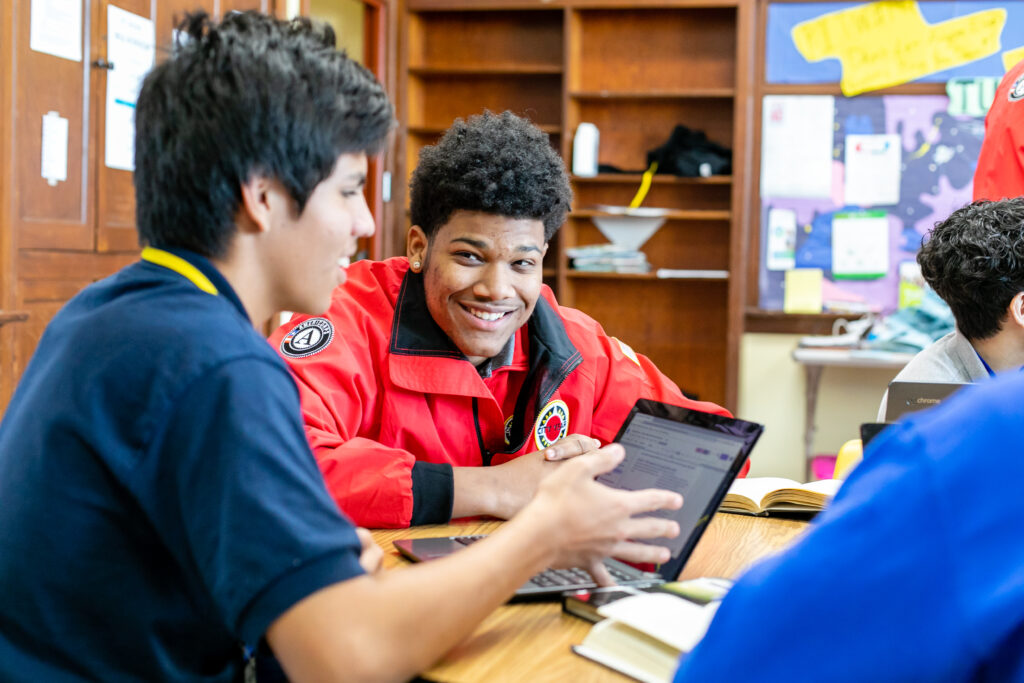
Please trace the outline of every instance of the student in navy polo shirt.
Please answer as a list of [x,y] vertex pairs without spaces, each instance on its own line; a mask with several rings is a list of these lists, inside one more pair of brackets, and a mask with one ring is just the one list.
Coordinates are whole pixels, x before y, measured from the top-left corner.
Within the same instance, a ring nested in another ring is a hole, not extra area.
[[377,574],[382,551],[337,512],[306,443],[296,387],[284,363],[256,331],[276,310],[324,311],[359,237],[373,234],[373,224],[362,193],[369,155],[380,148],[393,124],[392,106],[371,74],[333,49],[333,33],[303,21],[284,23],[261,15],[233,13],[217,26],[200,13],[182,22],[184,42],[146,77],[137,103],[135,186],[143,259],[77,295],[50,323],[0,425],[0,680],[239,680],[247,651],[264,637],[292,679],[404,679],[430,664],[536,571],[548,565],[595,567],[604,554],[646,563],[667,560],[667,549],[617,540],[672,536],[675,523],[630,515],[682,504],[676,493],[613,491],[593,481],[623,457],[618,445],[568,461],[542,483],[534,500],[500,531],[456,556],[399,572]]

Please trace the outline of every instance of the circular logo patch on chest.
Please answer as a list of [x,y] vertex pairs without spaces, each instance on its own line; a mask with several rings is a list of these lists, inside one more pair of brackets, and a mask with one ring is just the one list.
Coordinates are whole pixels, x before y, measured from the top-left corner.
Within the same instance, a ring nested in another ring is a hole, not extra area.
[[534,430],[536,444],[539,450],[546,448],[566,436],[569,428],[569,412],[566,404],[560,400],[553,400],[548,403],[541,412],[537,419]]
[[280,346],[280,350],[283,355],[293,358],[304,358],[315,354],[321,351],[329,345],[333,339],[334,331],[332,323],[324,318],[311,318],[300,323],[290,331],[283,339]]
[[1024,99],[1024,73],[1014,82],[1008,93],[1008,99],[1011,101],[1016,101]]

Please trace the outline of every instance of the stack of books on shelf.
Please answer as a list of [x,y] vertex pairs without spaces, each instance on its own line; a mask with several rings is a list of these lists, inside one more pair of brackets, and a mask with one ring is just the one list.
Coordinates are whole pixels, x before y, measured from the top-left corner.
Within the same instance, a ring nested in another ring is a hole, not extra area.
[[584,245],[567,249],[571,268],[578,271],[624,273],[648,273],[651,269],[646,256],[643,252],[629,249],[613,244],[605,244]]

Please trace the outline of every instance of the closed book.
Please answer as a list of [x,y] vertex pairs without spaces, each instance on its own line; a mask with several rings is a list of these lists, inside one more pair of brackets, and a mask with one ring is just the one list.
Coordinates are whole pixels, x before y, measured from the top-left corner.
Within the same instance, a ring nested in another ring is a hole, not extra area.
[[693,649],[707,631],[720,602],[701,605],[667,593],[650,593],[621,599],[599,608],[598,613],[606,619],[595,624],[581,644],[573,647],[575,653],[645,683],[665,683],[671,680],[682,655]]

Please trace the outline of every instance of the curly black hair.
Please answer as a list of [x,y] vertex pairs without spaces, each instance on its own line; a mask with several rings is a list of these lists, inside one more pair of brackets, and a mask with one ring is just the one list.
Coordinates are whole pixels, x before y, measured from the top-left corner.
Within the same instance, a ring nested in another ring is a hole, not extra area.
[[327,25],[298,19],[286,22],[253,12],[231,12],[217,25],[202,11],[187,15],[179,26],[180,35],[171,56],[152,70],[145,79],[136,106],[135,184],[137,227],[142,245],[183,247],[209,257],[223,257],[236,231],[234,220],[241,202],[241,186],[254,174],[263,174],[279,180],[294,200],[299,214],[317,185],[330,175],[340,154],[379,151],[394,123],[393,108],[383,89],[370,72],[335,49],[334,31]]
[[978,201],[956,210],[930,232],[917,256],[925,280],[950,307],[960,331],[970,340],[986,339],[999,332],[1013,297],[1024,289],[1024,197],[999,201]]
[[548,135],[526,120],[506,111],[499,115],[488,112],[455,121],[437,144],[423,148],[410,185],[410,210],[412,223],[419,226],[430,239],[458,210],[475,211],[511,218],[543,220],[545,241],[549,241],[563,223],[572,201],[572,192],[563,161],[550,145]]

